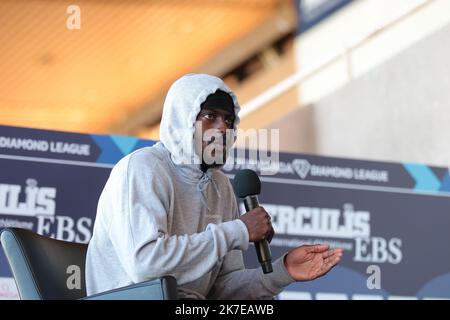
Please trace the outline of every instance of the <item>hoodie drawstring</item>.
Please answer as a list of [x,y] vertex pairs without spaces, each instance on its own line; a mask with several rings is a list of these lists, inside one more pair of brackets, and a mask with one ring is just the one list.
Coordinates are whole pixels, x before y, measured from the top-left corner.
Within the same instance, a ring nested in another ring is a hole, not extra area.
[[205,195],[204,192],[206,189],[209,182],[212,181],[212,183],[217,194],[220,199],[221,197],[220,193],[217,186],[217,185],[212,177],[212,172],[210,171],[206,171],[201,177],[199,181],[196,186],[197,192],[198,190],[201,194],[201,198],[202,204],[206,206],[209,212],[211,210],[207,204],[207,200]]

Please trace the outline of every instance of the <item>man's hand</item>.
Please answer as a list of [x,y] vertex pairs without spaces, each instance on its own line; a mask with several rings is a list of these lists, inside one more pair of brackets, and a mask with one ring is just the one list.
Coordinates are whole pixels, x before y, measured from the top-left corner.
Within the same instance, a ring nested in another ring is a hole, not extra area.
[[249,242],[257,242],[266,239],[270,242],[274,234],[270,216],[263,207],[258,207],[240,216],[240,218],[245,224],[248,230],[249,234]]
[[293,279],[297,281],[305,281],[312,280],[324,275],[340,261],[343,253],[343,249],[329,249],[329,246],[325,244],[320,244],[318,245],[304,245],[291,250],[285,257],[284,263],[288,272]]

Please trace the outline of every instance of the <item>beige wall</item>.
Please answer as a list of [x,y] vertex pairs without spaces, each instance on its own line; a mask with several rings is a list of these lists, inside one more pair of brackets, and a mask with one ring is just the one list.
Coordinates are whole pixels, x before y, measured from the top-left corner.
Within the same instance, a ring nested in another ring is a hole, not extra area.
[[283,119],[272,123],[269,127],[281,129],[281,149],[286,151],[301,152],[333,156],[383,160],[420,162],[450,167],[450,24],[444,27],[423,39],[359,77],[349,82],[326,97],[292,112]]

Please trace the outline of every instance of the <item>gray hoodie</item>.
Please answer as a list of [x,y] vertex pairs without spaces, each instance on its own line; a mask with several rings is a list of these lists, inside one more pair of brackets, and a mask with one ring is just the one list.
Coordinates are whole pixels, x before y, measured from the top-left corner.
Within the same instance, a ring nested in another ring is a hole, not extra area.
[[99,200],[92,238],[89,244],[86,263],[86,286],[88,295],[171,274],[178,280],[180,298],[213,299],[270,299],[293,281],[285,269],[282,257],[273,263],[274,273],[264,275],[260,269],[245,269],[241,251],[247,249],[249,242],[248,229],[239,218],[239,211],[231,185],[227,177],[219,169],[209,169],[205,173],[200,170],[200,158],[193,152],[185,152],[193,146],[194,124],[201,105],[208,95],[220,89],[230,94],[235,102],[236,126],[239,122],[238,113],[240,109],[235,96],[220,78],[199,74],[189,74],[176,81],[171,87],[165,100],[161,125],[161,141],[151,147],[140,149],[120,160],[113,168]]

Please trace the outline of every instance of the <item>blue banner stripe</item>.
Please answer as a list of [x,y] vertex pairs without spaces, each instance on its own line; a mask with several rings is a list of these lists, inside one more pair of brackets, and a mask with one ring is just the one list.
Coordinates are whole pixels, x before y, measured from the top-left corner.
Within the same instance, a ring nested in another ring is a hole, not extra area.
[[422,164],[404,163],[403,165],[410,175],[415,179],[416,183],[414,189],[422,191],[439,191],[441,186],[441,182],[439,180],[436,176],[428,166]]
[[442,191],[450,191],[450,174],[448,170],[445,174],[443,179],[439,190]]
[[99,156],[96,161],[98,163],[103,163],[114,164],[118,162],[124,155],[123,153],[113,141],[110,136],[104,135],[91,135],[92,138],[98,146],[100,148],[101,152]]
[[110,136],[112,140],[121,151],[123,155],[129,154],[134,148],[139,139],[134,137],[120,136],[112,135]]
[[156,141],[140,139],[131,137],[122,136],[96,135],[92,134],[91,137],[100,149],[100,154],[96,161],[98,163],[115,164],[122,158],[128,154],[140,148],[153,145]]
[[153,145],[158,141],[151,140],[147,140],[141,139],[136,143],[135,148],[135,150],[145,147],[151,146]]

